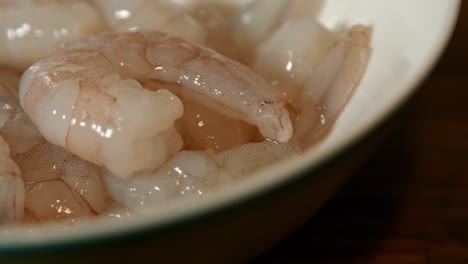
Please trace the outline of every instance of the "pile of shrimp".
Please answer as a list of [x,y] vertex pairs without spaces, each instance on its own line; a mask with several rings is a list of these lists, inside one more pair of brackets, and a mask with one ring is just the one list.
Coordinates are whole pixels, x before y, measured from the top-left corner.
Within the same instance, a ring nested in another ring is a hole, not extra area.
[[0,225],[20,224],[25,225],[58,222],[72,225],[79,219],[100,216],[118,219],[153,212],[171,201],[185,197],[197,202],[209,191],[281,160],[300,154],[325,137],[357,87],[369,61],[371,29],[363,25],[352,25],[339,32],[328,29],[312,16],[299,12],[300,0],[254,0],[237,7],[218,2],[154,0],[126,1],[104,0],[43,1],[31,0],[14,1],[2,0],[0,4],[0,186]]

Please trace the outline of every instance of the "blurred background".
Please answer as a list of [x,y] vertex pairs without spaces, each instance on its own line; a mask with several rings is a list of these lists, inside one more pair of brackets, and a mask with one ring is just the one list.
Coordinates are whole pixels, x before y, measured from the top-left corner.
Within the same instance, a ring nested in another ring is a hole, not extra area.
[[401,113],[393,119],[394,124],[390,133],[371,156],[348,180],[338,191],[336,195],[312,218],[303,226],[280,244],[258,259],[259,262],[276,263],[312,262],[317,263],[439,264],[468,263],[468,1],[462,4],[457,26],[449,45],[441,59],[432,72],[421,85],[419,91]]

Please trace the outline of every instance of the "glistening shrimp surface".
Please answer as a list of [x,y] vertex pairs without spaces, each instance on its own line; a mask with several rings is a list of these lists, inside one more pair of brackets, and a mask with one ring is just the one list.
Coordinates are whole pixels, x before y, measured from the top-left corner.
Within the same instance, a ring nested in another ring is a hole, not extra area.
[[[40,9],[77,6],[96,22],[96,31],[79,31],[75,36],[41,43],[45,51],[24,58],[18,57],[19,52],[9,53],[8,49],[16,40],[2,40],[0,64],[17,69],[2,68],[0,73],[1,103],[0,120],[1,154],[0,223],[5,224],[41,224],[53,221],[73,225],[78,219],[102,216],[116,217],[146,214],[184,197],[196,203],[208,192],[243,177],[273,163],[293,156],[312,146],[325,136],[351,97],[365,71],[370,55],[371,28],[361,25],[351,25],[341,33],[332,31],[310,16],[305,17],[289,11],[297,8],[295,1],[279,0],[271,1],[259,0],[240,6],[225,6],[206,1],[189,1],[184,4],[173,1],[94,1],[46,1],[42,2],[28,1],[0,6],[0,12],[6,12],[8,21],[22,20],[18,8],[25,5],[32,15]],[[272,8],[273,15],[266,16],[261,10],[267,5]],[[29,27],[36,28],[33,20],[26,20]],[[27,62],[30,66],[25,70],[20,66]]]

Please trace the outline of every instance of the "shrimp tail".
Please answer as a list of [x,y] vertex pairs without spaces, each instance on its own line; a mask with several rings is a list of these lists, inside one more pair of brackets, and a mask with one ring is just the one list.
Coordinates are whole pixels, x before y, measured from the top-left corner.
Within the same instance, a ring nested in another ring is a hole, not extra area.
[[299,115],[296,121],[296,135],[303,147],[307,147],[316,142],[325,135],[351,98],[365,73],[371,54],[370,42],[372,33],[372,28],[361,25],[356,25],[347,30],[332,46],[324,58],[305,82],[303,92],[295,99],[301,110],[301,115]]

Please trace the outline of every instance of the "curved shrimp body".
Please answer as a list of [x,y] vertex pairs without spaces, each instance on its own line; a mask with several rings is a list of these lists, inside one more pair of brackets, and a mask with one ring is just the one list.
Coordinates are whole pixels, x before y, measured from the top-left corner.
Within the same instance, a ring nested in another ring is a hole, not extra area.
[[281,142],[287,142],[292,135],[292,127],[288,112],[285,108],[283,95],[272,87],[262,78],[240,63],[225,57],[212,50],[162,32],[131,32],[129,33],[105,33],[93,38],[88,38],[81,42],[71,44],[64,49],[72,51],[86,49],[101,52],[113,66],[115,71],[125,78],[134,78],[141,82],[150,81],[155,81],[159,83],[161,88],[167,88],[177,94],[182,94],[186,97],[202,103],[223,113],[243,120],[258,127],[264,137]]
[[161,204],[185,197],[192,197],[193,199],[202,198],[206,192],[230,179],[224,171],[220,169],[213,156],[210,152],[182,151],[177,153],[168,161],[155,171],[143,173],[135,176],[116,177],[108,173],[104,174],[104,181],[109,193],[114,200],[131,210],[137,213],[144,214],[150,211],[157,210]]
[[90,217],[95,216],[102,212],[107,205],[107,196],[101,181],[101,175],[100,168],[92,163],[85,161],[74,155],[59,147],[44,141],[24,154],[13,157],[21,169],[23,178],[25,183],[25,221],[34,222],[44,222],[52,220],[67,222],[71,224],[79,217]]
[[[105,26],[100,16],[93,6],[86,2],[81,0],[65,1],[41,1],[26,0],[22,1],[0,1],[0,64],[23,70],[36,61],[48,55],[59,42],[71,40],[89,34],[94,34],[103,30]],[[53,14],[52,16],[43,14]]]
[[[61,148],[46,142],[20,106],[16,98],[10,97],[0,97],[0,135],[10,146],[10,155],[21,170],[21,177],[2,177],[0,181],[0,196],[9,194],[11,202],[13,194],[20,195],[21,201],[15,202],[19,210],[25,210],[24,222],[41,222],[49,220],[56,220],[73,222],[77,217],[86,216],[93,216],[102,211],[107,205],[107,198],[101,180],[100,170],[96,165],[85,161]],[[13,167],[12,171],[16,173],[15,167],[8,161],[0,160],[2,166]],[[8,204],[3,197],[0,205]],[[4,215],[0,211],[0,218]],[[8,209],[12,211],[13,207]]]
[[20,175],[20,171],[18,167],[10,157],[10,151],[6,142],[0,136],[0,224],[13,223],[19,222],[23,219],[24,209],[24,203],[25,189],[23,180]]
[[303,147],[309,147],[323,137],[332,126],[339,115],[350,100],[360,81],[363,77],[370,59],[371,51],[371,42],[372,30],[369,26],[355,25],[350,28],[340,36],[330,48],[311,75],[306,79],[302,91],[296,95],[294,103],[301,111],[296,120],[296,129],[295,137],[301,142]]
[[153,172],[121,177],[116,177],[108,173],[104,173],[104,182],[110,195],[113,199],[133,212],[144,214],[158,209],[161,204],[186,197],[190,197],[195,201],[203,198],[206,193],[221,186],[225,186],[232,180],[238,179],[273,164],[301,153],[299,146],[292,140],[287,143],[281,144],[272,141],[254,142],[217,153],[206,151],[182,151],[177,153],[167,162]]
[[40,131],[49,142],[63,147],[85,159],[99,165],[104,165],[116,175],[127,175],[137,171],[151,169],[158,166],[172,154],[181,148],[182,142],[173,125],[176,119],[182,115],[183,107],[179,99],[166,90],[160,90],[155,92],[143,89],[139,83],[133,80],[122,80],[118,74],[113,74],[111,70],[112,66],[100,52],[95,50],[65,50],[45,60],[40,61],[29,68],[20,81],[20,99],[23,107]]
[[154,80],[177,93],[183,93],[257,126],[265,137],[282,142],[287,142],[292,135],[292,125],[280,94],[247,68],[210,50],[176,37],[159,32],[151,33],[129,32],[125,33],[105,33],[66,46],[49,58],[38,62],[29,68],[21,78],[19,96],[23,107],[46,139],[71,151],[81,157],[94,163],[104,165],[115,175],[127,175],[140,171],[155,169],[182,147],[182,142],[174,127],[174,121],[182,115],[183,107],[179,99],[171,93],[163,89],[152,91],[143,89],[139,82]]

